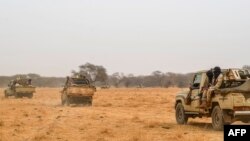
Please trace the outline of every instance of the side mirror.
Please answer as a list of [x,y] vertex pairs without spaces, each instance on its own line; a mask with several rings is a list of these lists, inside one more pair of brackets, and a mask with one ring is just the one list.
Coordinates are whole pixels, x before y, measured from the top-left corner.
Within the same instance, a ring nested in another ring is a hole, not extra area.
[[200,84],[201,83],[195,83],[192,85],[193,89],[195,88],[199,88]]

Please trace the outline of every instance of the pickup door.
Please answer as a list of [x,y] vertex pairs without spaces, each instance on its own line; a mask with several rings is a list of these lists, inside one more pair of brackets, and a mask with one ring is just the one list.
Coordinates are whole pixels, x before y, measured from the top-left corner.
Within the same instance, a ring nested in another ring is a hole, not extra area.
[[194,77],[191,90],[192,90],[191,93],[191,105],[187,106],[186,110],[192,112],[199,112],[200,110],[200,108],[196,108],[200,105],[200,97],[201,99],[200,95],[203,79],[203,74],[201,73],[197,73]]

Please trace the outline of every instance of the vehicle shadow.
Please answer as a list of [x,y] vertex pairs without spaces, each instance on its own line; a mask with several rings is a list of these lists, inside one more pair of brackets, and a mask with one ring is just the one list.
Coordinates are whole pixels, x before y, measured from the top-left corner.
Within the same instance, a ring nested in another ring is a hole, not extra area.
[[211,131],[215,131],[213,128],[211,123],[197,122],[188,122],[187,125],[192,126],[196,128],[199,128],[205,130]]
[[71,108],[78,107],[92,107],[92,105],[86,104],[71,104],[67,107],[73,107]]

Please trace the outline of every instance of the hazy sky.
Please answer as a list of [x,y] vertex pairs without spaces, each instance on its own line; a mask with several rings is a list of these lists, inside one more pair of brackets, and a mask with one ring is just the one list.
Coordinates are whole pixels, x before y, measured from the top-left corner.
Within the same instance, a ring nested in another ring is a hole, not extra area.
[[62,76],[69,75],[72,69],[77,69],[79,65],[89,62],[106,67],[109,74],[116,72],[121,72],[139,74],[149,74],[155,70],[185,73],[210,68],[216,65],[223,67],[241,67],[246,64],[250,65],[250,0],[0,0],[0,75],[11,75],[19,73],[27,73],[31,72],[40,74],[44,76]]

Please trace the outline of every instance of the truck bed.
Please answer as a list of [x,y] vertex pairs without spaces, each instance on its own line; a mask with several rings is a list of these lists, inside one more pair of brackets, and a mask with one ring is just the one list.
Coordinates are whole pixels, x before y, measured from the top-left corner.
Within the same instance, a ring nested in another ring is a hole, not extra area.
[[31,86],[19,86],[15,87],[16,94],[17,93],[34,93],[35,91],[35,87]]
[[68,88],[67,89],[67,94],[70,96],[93,96],[95,92],[95,88],[90,86],[80,86],[82,87],[77,86],[73,86]]

